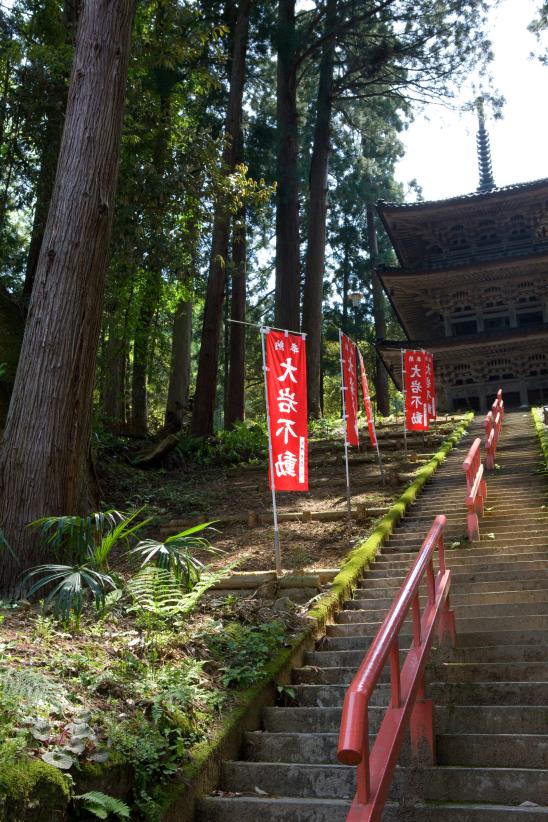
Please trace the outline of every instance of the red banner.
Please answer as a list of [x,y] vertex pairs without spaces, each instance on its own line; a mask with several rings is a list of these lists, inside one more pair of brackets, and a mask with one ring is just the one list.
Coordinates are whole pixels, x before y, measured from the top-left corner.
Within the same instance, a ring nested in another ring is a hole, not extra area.
[[425,351],[426,361],[425,369],[426,391],[426,397],[428,413],[428,420],[436,420],[436,396],[434,370],[434,361],[433,354]]
[[405,404],[406,426],[407,430],[422,431],[428,430],[428,410],[427,403],[426,370],[427,356],[425,351],[404,351],[404,370]]
[[269,480],[271,489],[273,480],[275,491],[308,491],[308,481],[306,344],[303,336],[287,332],[269,331],[266,334],[266,364],[267,388],[270,428],[269,433],[272,451],[272,463],[270,467]]
[[356,345],[343,333],[339,331],[340,339],[340,350],[342,369],[342,382],[344,402],[344,411],[346,419],[346,440],[349,445],[355,446],[359,446],[358,419],[357,360],[356,354],[357,350]]
[[377,446],[377,440],[373,414],[371,401],[369,391],[368,381],[362,355],[358,348],[358,356],[361,380],[362,393],[371,444],[375,447]]

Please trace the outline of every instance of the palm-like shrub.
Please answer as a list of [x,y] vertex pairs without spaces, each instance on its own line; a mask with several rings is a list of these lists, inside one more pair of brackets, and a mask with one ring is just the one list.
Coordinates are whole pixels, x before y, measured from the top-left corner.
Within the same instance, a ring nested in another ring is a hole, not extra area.
[[98,612],[104,611],[107,592],[116,589],[116,584],[110,575],[102,573],[86,566],[76,566],[45,564],[30,570],[25,576],[23,580],[24,589],[29,597],[46,587],[52,587],[45,600],[46,607],[50,607],[56,615],[67,622],[73,613],[78,626],[85,601],[86,594],[90,594]]
[[152,539],[141,540],[130,553],[138,555],[141,559],[141,568],[151,564],[162,570],[170,572],[177,583],[188,591],[192,590],[199,580],[205,566],[192,554],[198,550],[207,551],[213,553],[221,553],[218,549],[214,549],[209,541],[203,536],[199,536],[206,528],[210,528],[215,520],[195,526],[169,537],[163,542]]
[[58,557],[69,557],[77,563],[86,563],[101,571],[107,571],[109,556],[114,546],[119,543],[129,547],[129,538],[150,522],[150,517],[138,523],[133,522],[142,510],[141,508],[129,516],[112,508],[104,512],[95,512],[85,517],[71,516],[45,517],[30,523],[29,527],[39,529],[42,538],[46,545],[52,548]]

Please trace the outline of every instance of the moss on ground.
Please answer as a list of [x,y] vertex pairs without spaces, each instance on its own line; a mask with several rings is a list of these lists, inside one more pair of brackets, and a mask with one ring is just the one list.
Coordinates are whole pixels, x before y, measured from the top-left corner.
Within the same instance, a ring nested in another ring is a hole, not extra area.
[[56,768],[38,759],[23,758],[15,763],[3,763],[0,772],[0,818],[5,822],[52,822],[65,819],[71,792],[68,779]]
[[548,469],[548,431],[545,426],[542,419],[542,410],[539,408],[532,408],[531,412],[534,424],[539,440],[540,445],[544,458],[546,468]]

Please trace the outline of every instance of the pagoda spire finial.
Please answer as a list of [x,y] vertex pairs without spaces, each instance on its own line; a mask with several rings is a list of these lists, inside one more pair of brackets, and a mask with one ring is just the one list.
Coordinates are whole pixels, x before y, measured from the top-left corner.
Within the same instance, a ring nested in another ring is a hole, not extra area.
[[478,192],[487,192],[493,190],[496,186],[493,178],[491,157],[489,136],[485,126],[483,98],[479,97],[476,102],[479,126],[476,139],[479,170],[479,181]]

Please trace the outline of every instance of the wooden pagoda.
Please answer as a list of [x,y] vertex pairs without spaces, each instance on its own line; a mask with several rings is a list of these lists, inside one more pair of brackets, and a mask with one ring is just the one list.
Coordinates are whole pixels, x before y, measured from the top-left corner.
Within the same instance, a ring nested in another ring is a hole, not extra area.
[[434,353],[438,408],[446,411],[466,409],[487,410],[501,384],[507,408],[548,402],[548,178],[497,189],[493,183],[488,140],[481,111],[478,144],[481,183],[476,193],[444,200],[411,204],[377,203],[377,209],[395,250],[400,266],[378,268],[378,274],[407,340],[379,340],[376,347],[395,382],[401,388],[400,348],[424,348]]

